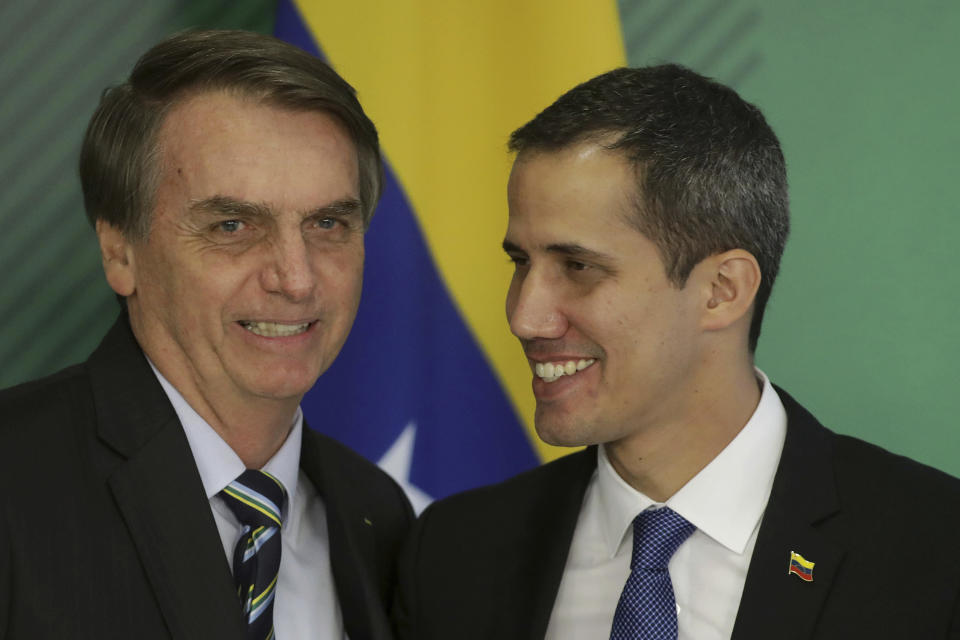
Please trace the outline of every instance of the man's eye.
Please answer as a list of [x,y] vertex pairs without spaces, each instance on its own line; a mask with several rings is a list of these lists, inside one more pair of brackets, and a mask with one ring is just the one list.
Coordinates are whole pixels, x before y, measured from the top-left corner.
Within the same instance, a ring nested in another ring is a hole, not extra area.
[[240,231],[243,227],[244,223],[239,220],[225,220],[217,223],[217,230],[222,231],[228,233],[234,233]]
[[589,268],[589,265],[581,262],[572,260],[568,260],[566,264],[568,269],[575,271],[583,271]]
[[317,219],[316,224],[319,228],[324,229],[331,229],[335,227],[337,223],[336,219],[328,217]]
[[508,254],[508,258],[510,262],[512,262],[515,266],[520,267],[527,265],[528,259],[524,256],[516,255],[512,254]]

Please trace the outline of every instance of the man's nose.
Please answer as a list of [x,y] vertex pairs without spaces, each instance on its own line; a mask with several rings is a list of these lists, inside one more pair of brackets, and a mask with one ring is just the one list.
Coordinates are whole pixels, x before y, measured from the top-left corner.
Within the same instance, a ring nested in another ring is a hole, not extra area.
[[540,338],[551,339],[562,337],[567,332],[568,324],[566,316],[562,309],[562,294],[559,283],[553,281],[547,274],[531,270],[522,278],[515,278],[511,285],[507,300],[507,314],[511,332],[519,338],[524,340]]
[[272,253],[269,257],[268,262],[261,275],[261,283],[265,290],[282,295],[292,301],[302,301],[312,294],[316,280],[309,248],[303,235],[298,232],[286,234],[276,239],[271,247]]

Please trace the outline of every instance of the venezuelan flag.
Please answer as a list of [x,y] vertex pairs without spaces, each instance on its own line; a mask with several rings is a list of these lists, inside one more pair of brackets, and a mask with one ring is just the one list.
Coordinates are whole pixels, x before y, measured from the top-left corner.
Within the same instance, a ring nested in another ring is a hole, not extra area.
[[800,554],[791,551],[790,562],[787,575],[792,574],[796,575],[803,580],[809,582],[813,581],[813,570],[815,563],[807,560]]
[[279,0],[275,34],[325,58],[357,89],[362,104],[379,129],[387,166],[386,192],[366,238],[367,257],[363,296],[356,322],[340,357],[303,401],[310,425],[338,439],[389,470],[405,488],[418,510],[437,497],[502,479],[567,452],[542,444],[532,431],[533,400],[528,366],[515,339],[509,334],[503,308],[511,268],[499,247],[506,225],[506,186],[511,160],[505,148],[508,135],[576,83],[624,63],[625,55],[615,0],[491,0],[487,2],[339,0]]

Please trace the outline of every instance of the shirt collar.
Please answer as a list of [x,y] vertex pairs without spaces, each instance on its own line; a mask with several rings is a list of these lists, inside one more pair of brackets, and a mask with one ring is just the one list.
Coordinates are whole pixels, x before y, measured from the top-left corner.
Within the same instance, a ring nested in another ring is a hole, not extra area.
[[[755,370],[763,385],[760,401],[752,416],[734,439],[705,467],[665,503],[704,533],[735,553],[743,553],[765,509],[784,442],[787,419],[782,403],[766,375]],[[610,557],[615,556],[637,514],[657,503],[628,484],[616,473],[602,446],[598,450],[598,488],[603,522],[601,526]]]
[[[215,496],[246,470],[244,463],[226,442],[187,402],[175,387],[150,363],[151,367],[173,407],[182,425],[199,472],[208,500]],[[282,446],[262,468],[280,480],[287,492],[288,499],[284,508],[284,516],[294,500],[297,491],[303,420],[302,410],[298,407],[293,418],[291,430]]]

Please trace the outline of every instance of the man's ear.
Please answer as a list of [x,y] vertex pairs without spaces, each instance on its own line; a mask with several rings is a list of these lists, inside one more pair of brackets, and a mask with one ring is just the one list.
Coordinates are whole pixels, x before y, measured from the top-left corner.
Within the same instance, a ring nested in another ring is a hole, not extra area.
[[136,283],[132,245],[124,236],[120,230],[100,218],[96,223],[96,233],[98,237],[104,271],[108,283],[117,294],[126,297],[132,295],[136,289]]
[[699,275],[704,278],[705,306],[703,317],[703,328],[707,330],[722,330],[744,319],[749,323],[753,303],[762,277],[758,262],[752,254],[742,249],[734,249],[707,258],[695,268],[706,270]]

